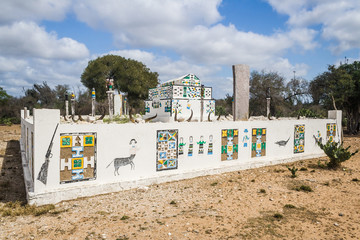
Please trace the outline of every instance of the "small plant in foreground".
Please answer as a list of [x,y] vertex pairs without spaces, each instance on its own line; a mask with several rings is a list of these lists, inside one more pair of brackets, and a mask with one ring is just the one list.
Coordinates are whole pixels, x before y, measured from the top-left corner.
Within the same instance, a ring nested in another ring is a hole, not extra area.
[[324,152],[329,158],[331,160],[327,163],[327,167],[331,169],[338,169],[341,165],[341,163],[349,159],[359,151],[357,150],[352,153],[349,150],[350,146],[346,148],[343,147],[343,144],[335,142],[328,141],[325,145],[320,142],[317,142],[318,145]]
[[266,193],[266,190],[264,189],[260,189],[259,192],[262,193]]
[[218,183],[219,182],[214,182],[209,185],[213,186],[216,186]]
[[288,204],[284,205],[284,208],[286,208],[290,209],[297,208],[293,205],[291,204]]
[[279,213],[275,213],[273,216],[274,218],[279,220],[283,218],[283,215]]
[[123,215],[120,220],[126,220],[130,218],[129,216],[125,215]]
[[173,199],[170,203],[172,205],[176,205],[176,203]]
[[296,172],[299,170],[294,166],[291,168],[287,166],[288,169],[291,173],[292,174],[291,177],[294,178],[296,177]]
[[298,191],[309,192],[313,192],[313,191],[310,186],[306,185],[301,185],[300,187],[296,187],[295,190]]

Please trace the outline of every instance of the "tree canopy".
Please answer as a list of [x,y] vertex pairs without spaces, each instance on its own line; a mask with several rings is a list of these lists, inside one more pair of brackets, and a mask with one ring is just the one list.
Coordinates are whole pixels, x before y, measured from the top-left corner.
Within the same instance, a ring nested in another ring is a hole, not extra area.
[[122,92],[127,93],[127,96],[130,106],[134,108],[139,106],[142,102],[141,100],[145,100],[148,96],[148,89],[151,88],[156,87],[159,82],[158,79],[158,73],[152,72],[142,63],[138,61],[124,58],[120,56],[112,55],[105,55],[107,56],[100,57],[94,60],[90,61],[81,76],[81,82],[90,90],[95,87],[96,93],[96,97],[99,101],[106,99],[106,79],[113,79],[115,88]]
[[360,118],[359,114],[360,104],[360,62],[356,61],[350,64],[343,64],[337,67],[333,65],[329,66],[327,71],[318,75],[310,84],[309,91],[313,99],[313,104],[318,104],[327,109],[334,109],[335,107],[339,110],[343,110],[347,121],[347,128],[350,133],[355,133],[359,131],[358,126]]

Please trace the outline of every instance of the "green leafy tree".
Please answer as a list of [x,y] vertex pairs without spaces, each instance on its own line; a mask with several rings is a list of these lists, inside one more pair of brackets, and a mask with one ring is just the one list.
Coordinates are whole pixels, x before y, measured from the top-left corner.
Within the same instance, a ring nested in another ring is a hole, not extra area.
[[106,99],[106,79],[110,78],[114,79],[114,87],[120,91],[127,93],[128,102],[131,108],[138,108],[148,96],[148,89],[151,88],[156,87],[158,83],[158,73],[152,72],[142,63],[135,60],[123,58],[124,57],[113,55],[107,55],[88,62],[88,65],[81,76],[81,82],[88,88],[90,93],[92,88],[96,88],[96,98],[100,101]]
[[5,90],[1,87],[0,88],[0,105],[2,106],[6,104],[11,97],[11,96],[8,95]]
[[267,92],[269,88],[270,90],[271,99],[270,112],[271,115],[279,116],[283,116],[290,113],[290,109],[289,111],[290,105],[284,100],[286,87],[285,84],[285,79],[276,72],[268,72],[262,71],[260,72],[256,71],[252,71],[250,79],[250,115],[254,116],[261,115],[266,115],[266,102]]
[[360,62],[355,61],[351,64],[343,64],[337,67],[333,65],[329,66],[327,71],[317,76],[310,84],[310,93],[313,99],[313,104],[318,104],[329,110],[335,108],[343,111],[347,121],[347,129],[349,132],[354,134],[358,132],[359,123],[360,117],[359,113],[360,105]]

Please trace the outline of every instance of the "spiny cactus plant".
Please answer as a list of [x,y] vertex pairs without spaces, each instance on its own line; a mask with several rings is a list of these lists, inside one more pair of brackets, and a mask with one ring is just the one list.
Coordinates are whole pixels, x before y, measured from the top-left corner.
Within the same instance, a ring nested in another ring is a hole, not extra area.
[[326,144],[322,144],[321,142],[317,142],[318,145],[324,152],[329,158],[330,161],[327,163],[327,167],[332,169],[336,169],[340,167],[341,167],[341,163],[349,159],[359,151],[359,150],[354,151],[356,152],[351,153],[349,150],[350,146],[346,148],[343,147],[343,144],[335,142],[328,141]]
[[294,178],[296,177],[296,172],[299,170],[294,166],[291,168],[287,166],[288,169],[291,173],[292,174],[291,177]]

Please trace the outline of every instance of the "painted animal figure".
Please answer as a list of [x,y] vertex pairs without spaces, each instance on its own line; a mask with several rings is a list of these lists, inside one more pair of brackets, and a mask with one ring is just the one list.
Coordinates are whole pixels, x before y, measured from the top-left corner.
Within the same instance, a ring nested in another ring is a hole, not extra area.
[[288,142],[290,138],[290,136],[286,141],[284,140],[278,141],[274,143],[277,144],[280,146],[286,146],[286,145]]
[[129,165],[131,166],[131,170],[135,169],[135,165],[133,161],[136,155],[136,145],[137,141],[135,139],[131,139],[130,144],[131,147],[130,152],[131,153],[129,157],[118,158],[114,158],[106,168],[108,168],[113,162],[114,164],[114,173],[115,177],[117,172],[117,175],[119,175],[119,171],[118,173],[119,168],[123,166]]
[[113,161],[114,163],[114,174],[116,177],[116,172],[118,176],[119,174],[118,169],[122,166],[130,165],[132,171],[135,167],[135,163],[134,165],[133,160],[135,156],[135,154],[132,154],[128,157],[120,158],[116,158],[106,167],[108,168],[111,164]]

